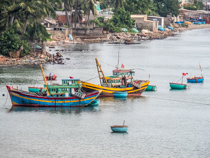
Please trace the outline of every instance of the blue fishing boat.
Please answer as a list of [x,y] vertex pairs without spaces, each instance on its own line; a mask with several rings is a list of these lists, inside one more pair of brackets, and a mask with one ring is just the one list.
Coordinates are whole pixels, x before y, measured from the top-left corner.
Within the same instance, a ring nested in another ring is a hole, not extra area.
[[11,100],[13,106],[27,106],[31,107],[35,106],[44,107],[82,107],[87,106],[93,102],[99,95],[101,92],[101,90],[87,93],[82,91],[81,83],[79,79],[62,79],[62,84],[50,85],[48,85],[41,65],[40,64],[45,83],[44,88],[47,90],[43,92],[42,91],[35,93],[30,92],[21,90],[17,88],[16,89],[10,86],[6,86],[10,96]]
[[117,98],[126,98],[128,94],[128,92],[124,91],[126,92],[122,92],[118,91],[120,92],[113,92],[113,96]]
[[128,126],[126,125],[124,125],[125,120],[123,123],[123,125],[116,125],[110,126],[112,131],[118,133],[123,133],[127,132],[128,128]]
[[[31,107],[35,106],[44,107],[82,107],[87,106],[93,102],[99,95],[101,91],[97,91],[88,93],[82,93],[76,85],[71,84],[67,86],[63,85],[52,86],[54,85],[45,85],[49,90],[49,95],[46,93],[32,93],[27,91],[19,90],[21,89],[16,89],[7,85],[7,89],[10,95],[11,101],[13,106],[27,106]],[[65,81],[70,81],[70,79],[66,79],[68,80],[62,80]],[[73,91],[77,90],[76,91],[76,92]]]
[[190,83],[200,83],[204,82],[204,77],[202,76],[200,77],[193,77],[187,78],[187,82]]
[[190,83],[200,83],[204,82],[203,71],[200,64],[199,63],[199,68],[201,71],[201,77],[197,77],[195,76],[187,78],[187,82]]

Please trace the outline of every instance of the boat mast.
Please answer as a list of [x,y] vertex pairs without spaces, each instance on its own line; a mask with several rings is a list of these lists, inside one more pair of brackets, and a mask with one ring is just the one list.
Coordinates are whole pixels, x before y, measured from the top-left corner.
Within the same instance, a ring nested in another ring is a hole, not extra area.
[[47,94],[49,97],[49,90],[47,86],[47,82],[45,76],[42,66],[42,64],[40,64],[40,66],[44,80],[45,85],[46,85]]
[[95,58],[96,62],[96,64],[98,72],[100,83],[102,86],[103,84],[102,83],[102,79],[105,80],[107,87],[109,87],[109,85],[105,76],[101,67],[101,66],[98,61],[97,58]]

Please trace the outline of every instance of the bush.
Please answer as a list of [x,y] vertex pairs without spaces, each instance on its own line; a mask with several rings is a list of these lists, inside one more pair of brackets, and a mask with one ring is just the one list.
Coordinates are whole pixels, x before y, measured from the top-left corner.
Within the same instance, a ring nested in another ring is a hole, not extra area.
[[11,30],[5,31],[5,32],[0,34],[0,51],[1,49],[0,53],[5,56],[9,56],[10,51],[11,52],[15,52],[20,49],[21,46],[23,46],[23,50],[22,50],[20,55],[21,57],[26,55],[30,54],[31,48],[29,45],[29,43],[27,41],[21,40],[20,36],[17,34],[15,34],[15,32],[12,28]]

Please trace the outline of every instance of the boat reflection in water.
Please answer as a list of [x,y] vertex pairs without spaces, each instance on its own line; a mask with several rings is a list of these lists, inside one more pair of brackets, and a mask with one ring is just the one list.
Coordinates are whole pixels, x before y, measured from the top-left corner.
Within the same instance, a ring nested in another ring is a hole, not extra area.
[[29,111],[41,112],[58,113],[73,113],[90,112],[98,112],[100,110],[100,106],[98,105],[96,105],[94,106],[91,105],[87,107],[26,107],[16,106],[12,106],[10,110],[8,111],[11,112],[21,112],[26,111],[30,112]]

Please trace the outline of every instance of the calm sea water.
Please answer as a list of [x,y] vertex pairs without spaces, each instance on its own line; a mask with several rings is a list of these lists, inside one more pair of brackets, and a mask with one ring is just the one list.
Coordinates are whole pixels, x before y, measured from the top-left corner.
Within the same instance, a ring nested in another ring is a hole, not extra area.
[[[150,74],[151,84],[158,86],[156,92],[144,92],[142,96],[138,98],[118,99],[108,98],[100,99],[100,106],[81,108],[11,108],[11,103],[5,87],[6,83],[26,90],[29,85],[41,86],[43,83],[41,72],[39,67],[18,67],[0,68],[0,158],[40,158],[99,157],[164,158],[172,157],[179,158],[205,158],[210,157],[210,64],[210,29],[201,29],[197,30],[186,31],[174,37],[170,37],[163,40],[145,41],[138,45],[110,45],[106,43],[100,44],[78,45],[69,46],[63,49],[68,51],[61,52],[65,58],[69,58],[72,60],[65,60],[65,65],[46,65],[44,68],[45,74],[54,73],[58,76],[58,82],[63,78],[73,77],[99,84],[94,57],[98,58],[103,70],[106,75],[111,75],[112,71],[117,64],[118,52],[120,57],[120,65],[124,64],[126,68],[132,68],[136,70],[135,78],[140,79],[147,79]],[[187,90],[181,91],[170,91],[169,82],[179,80],[183,72],[187,73],[191,76],[199,76],[201,71],[197,68],[200,62],[205,79],[204,84],[188,84]],[[122,124],[124,120],[129,127],[128,133],[124,134],[116,134],[111,132],[110,125],[118,124]]]

